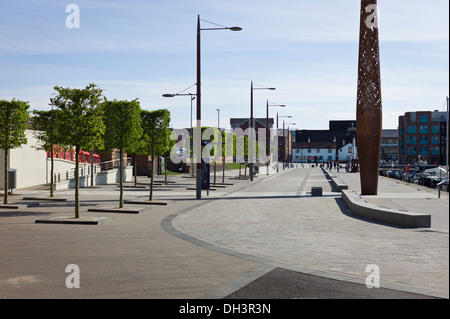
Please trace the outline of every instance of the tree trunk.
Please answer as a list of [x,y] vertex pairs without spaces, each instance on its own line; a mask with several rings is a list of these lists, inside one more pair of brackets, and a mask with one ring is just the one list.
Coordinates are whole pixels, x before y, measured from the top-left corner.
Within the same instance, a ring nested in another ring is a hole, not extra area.
[[80,207],[79,198],[79,155],[80,151],[79,146],[76,146],[75,153],[76,158],[75,161],[75,218],[79,218],[80,217],[79,212]]
[[222,164],[223,162],[223,166],[222,170],[223,168],[222,184],[226,183],[225,182],[225,155],[223,158]]
[[123,208],[123,151],[124,150],[120,149],[119,170],[119,179],[120,191],[119,208]]
[[4,151],[4,162],[5,160],[4,169],[4,204],[8,204],[8,151],[10,150],[6,149]]
[[164,164],[165,178],[165,182],[167,182],[167,158],[165,155],[164,160]]
[[50,197],[54,197],[53,186],[54,188],[54,166],[53,151],[53,147],[52,145],[50,152],[51,159],[50,180]]
[[137,156],[134,152],[133,156],[134,160],[134,168],[133,166],[134,174],[134,186],[137,186],[137,163],[136,158]]
[[154,171],[154,156],[151,156],[151,161],[150,176],[151,174],[150,188],[149,201],[152,201],[153,197],[153,189]]

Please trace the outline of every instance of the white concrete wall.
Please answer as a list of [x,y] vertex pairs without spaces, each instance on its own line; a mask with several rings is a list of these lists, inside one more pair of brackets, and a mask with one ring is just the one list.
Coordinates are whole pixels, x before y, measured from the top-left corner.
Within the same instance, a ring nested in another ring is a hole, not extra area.
[[[101,185],[119,183],[119,178],[120,178],[118,169],[113,169],[107,171],[96,174],[94,174],[94,185]],[[55,187],[57,190],[62,189],[75,188],[75,179],[70,179],[72,180],[68,180],[57,182]],[[129,166],[124,168],[123,179],[124,182],[129,182],[133,181],[133,166]],[[80,176],[79,183],[80,181],[80,187],[86,187],[91,186],[91,178],[89,174],[85,176]]]
[[[36,131],[26,130],[27,144],[17,149],[10,150],[9,154],[8,169],[17,169],[17,189],[50,183],[50,168],[51,164],[44,150],[39,150],[36,146],[40,145],[40,141],[35,136]],[[119,177],[118,170],[112,170],[105,172],[100,172],[100,168],[97,167],[98,174],[94,174],[94,184],[99,185],[119,182]],[[75,162],[59,159],[54,159],[54,173],[61,173],[61,180],[65,179],[65,171],[72,171],[75,167]],[[89,173],[91,164],[80,163],[80,168],[83,167],[85,176],[80,177],[80,186],[90,186],[91,179]],[[4,150],[0,150],[0,190],[4,190]],[[133,169],[131,166],[124,169],[124,181],[132,181],[133,177]],[[58,183],[57,189],[74,187],[74,180]]]
[[[349,152],[349,148],[351,148],[354,146],[350,143],[346,145],[339,149],[338,154],[338,160],[344,162],[346,162],[352,159],[352,152]],[[357,154],[357,149],[355,145],[356,153],[354,154]]]
[[[35,131],[26,130],[27,142],[28,143],[20,148],[10,150],[9,157],[8,169],[17,169],[17,188],[24,188],[37,185],[44,184],[46,183],[46,152],[42,150],[38,150],[35,146],[40,145],[40,141],[35,136]],[[4,150],[0,150],[0,189],[4,189]]]
[[[323,148],[319,149],[319,153],[316,149],[311,149],[313,150],[309,153],[308,154],[308,149],[304,148],[306,149],[293,149],[293,162],[296,163],[301,163],[301,162],[305,163],[308,161],[308,157],[312,157],[313,159],[316,155],[317,157],[319,162],[331,160],[334,161],[336,157],[335,155],[335,151],[333,148],[331,153],[329,153],[329,149],[325,149]],[[303,160],[302,157],[303,157],[307,158]],[[322,157],[322,159],[319,158]],[[299,157],[298,159],[296,158]]]
[[[75,168],[75,162],[62,159],[58,158],[53,159],[54,170],[54,174],[56,174],[58,179],[58,173],[61,180],[65,180],[67,176],[66,173],[69,172],[70,179],[73,176]],[[80,174],[86,175],[90,173],[91,167],[91,163],[79,163]],[[47,183],[50,183],[51,163],[51,159],[47,157],[47,164],[46,168],[47,172]],[[94,165],[94,172],[100,172],[101,170],[100,165]]]

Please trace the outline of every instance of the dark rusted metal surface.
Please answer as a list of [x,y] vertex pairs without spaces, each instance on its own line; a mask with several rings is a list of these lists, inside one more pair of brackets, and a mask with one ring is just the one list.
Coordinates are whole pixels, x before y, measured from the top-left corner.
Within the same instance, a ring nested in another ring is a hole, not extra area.
[[361,0],[360,38],[358,72],[357,99],[357,141],[360,169],[361,191],[361,195],[377,195],[378,191],[378,180],[380,159],[382,124],[382,108],[381,89],[380,68],[379,45],[377,5],[377,0]]

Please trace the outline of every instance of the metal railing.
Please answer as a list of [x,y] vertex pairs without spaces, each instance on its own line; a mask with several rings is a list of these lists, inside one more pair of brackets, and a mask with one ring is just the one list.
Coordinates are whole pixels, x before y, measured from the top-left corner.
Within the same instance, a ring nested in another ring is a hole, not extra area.
[[[119,159],[109,161],[93,165],[93,170],[91,163],[79,163],[79,177],[87,176],[91,176],[91,168],[94,174],[95,174],[113,169],[119,168]],[[71,169],[59,172],[53,174],[54,182],[60,182],[66,180],[70,180],[75,178],[75,168],[71,168]],[[131,166],[131,159],[125,159],[124,162],[124,167]]]

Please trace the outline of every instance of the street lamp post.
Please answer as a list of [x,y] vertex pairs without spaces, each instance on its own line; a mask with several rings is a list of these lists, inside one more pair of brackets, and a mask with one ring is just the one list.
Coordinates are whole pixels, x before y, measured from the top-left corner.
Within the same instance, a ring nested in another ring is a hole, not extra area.
[[[223,30],[240,31],[243,29],[239,27],[227,27],[221,26],[218,28],[208,28],[202,29],[200,26],[200,15],[198,15],[197,28],[197,125],[197,134],[194,134],[196,142],[196,152],[197,156],[196,161],[197,170],[196,177],[196,198],[201,200],[201,176],[202,178],[201,169],[201,31],[206,30]],[[210,23],[210,22],[203,20],[202,21]]]
[[217,126],[220,131],[220,109],[216,109],[218,113],[218,126]]
[[[276,90],[275,88],[271,88],[263,87],[254,88],[254,84],[252,80],[251,82],[251,99],[250,121],[249,126],[250,130],[249,147],[248,155],[250,164],[250,181],[253,181],[254,170],[253,161],[254,161],[253,156],[253,133],[254,127],[253,106],[253,91],[256,90]],[[250,160],[250,156],[252,157]]]
[[[296,123],[285,123],[284,119],[283,122],[283,171],[285,168],[286,150],[286,145],[287,145],[286,141],[285,130],[285,125],[296,125]],[[288,127],[289,129],[289,126]],[[288,132],[289,134],[289,131]],[[289,139],[290,141],[290,138]],[[288,149],[289,151],[289,148]]]
[[[277,138],[278,140],[279,124],[279,118],[292,118],[292,116],[282,116],[277,113]],[[284,165],[284,146],[285,148],[284,142],[285,144],[284,137],[284,125],[283,127],[283,140],[282,138],[283,144],[283,150],[282,161]],[[278,164],[279,158],[279,154],[277,154],[277,173],[279,170]],[[279,153],[279,147],[277,147],[278,151]],[[278,141],[277,142],[278,144]],[[283,168],[284,170],[284,167]]]
[[[193,116],[193,103],[192,103],[196,98],[196,94],[190,93],[181,93],[187,90],[196,85],[197,84],[195,84],[190,87],[184,90],[179,93],[173,94],[163,94],[163,97],[170,98],[178,96],[190,96],[191,117],[190,119],[191,135],[193,131],[193,125],[192,120]],[[191,162],[191,176],[195,175],[194,174],[194,170],[193,161],[191,156],[189,153],[189,155]],[[193,146],[191,142],[190,143],[190,148],[192,151]]]
[[286,105],[269,105],[269,101],[267,99],[266,106],[266,154],[268,162],[267,163],[267,175],[269,175],[269,168],[270,162],[269,158],[270,154],[270,144],[269,125],[269,107],[286,107]]
[[293,165],[292,143],[291,135],[293,135],[290,132],[290,127],[289,125],[296,125],[296,123],[286,123],[288,124],[288,134],[289,132],[288,139],[288,143],[289,147],[288,148],[288,152],[290,151],[290,155],[289,154],[287,155],[290,156],[290,164],[289,166],[289,157],[288,158],[288,168]]

